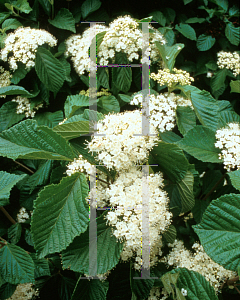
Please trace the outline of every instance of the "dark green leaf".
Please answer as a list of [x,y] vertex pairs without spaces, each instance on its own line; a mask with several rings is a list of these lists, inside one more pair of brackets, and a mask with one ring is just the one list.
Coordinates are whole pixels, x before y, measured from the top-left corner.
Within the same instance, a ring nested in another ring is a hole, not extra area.
[[206,51],[210,49],[215,43],[216,39],[209,35],[208,36],[204,34],[203,34],[199,36],[197,40],[197,47],[199,51]]
[[53,113],[51,112],[39,113],[35,115],[34,120],[36,120],[39,126],[40,125],[44,125],[49,127],[52,128],[58,125],[63,119],[63,112],[61,111],[57,111]]
[[229,172],[228,174],[231,180],[232,185],[237,189],[240,190],[240,170],[236,170],[236,171]]
[[64,123],[60,125],[55,126],[53,129],[53,131],[58,133],[59,134],[67,140],[69,140],[75,138],[82,136],[80,135],[88,134],[90,129],[89,125],[89,121],[79,121],[75,122],[72,122]]
[[240,42],[240,27],[234,27],[233,22],[232,24],[231,22],[227,24],[225,30],[225,34],[227,38],[230,42],[232,44],[236,46],[238,46]]
[[2,29],[5,31],[13,29],[17,29],[18,27],[22,26],[22,25],[18,20],[10,18],[10,19],[5,20],[2,24]]
[[180,23],[180,24],[175,26],[176,31],[177,30],[183,35],[187,38],[191,40],[197,40],[196,33],[194,29],[194,28],[187,24]]
[[15,224],[13,224],[8,230],[8,239],[10,240],[11,244],[17,244],[20,239],[22,230],[21,224],[17,223]]
[[148,14],[150,15],[148,16],[152,16],[154,21],[158,22],[161,26],[165,26],[166,24],[166,19],[163,13],[159,11],[154,11]]
[[99,112],[101,112],[103,114],[114,113],[112,112],[116,113],[120,112],[120,108],[119,103],[116,98],[112,95],[108,95],[110,96],[104,96],[100,97],[98,103],[98,107],[100,107]]
[[36,253],[30,253],[30,257],[31,256],[35,266],[35,278],[41,277],[44,276],[49,276],[51,275],[49,267],[49,263],[47,259],[43,258],[42,259],[38,259]]
[[1,87],[0,90],[0,95],[20,95],[25,96],[29,98],[31,98],[37,96],[30,93],[22,87],[20,86],[8,86],[6,87]]
[[176,117],[178,128],[182,135],[184,135],[191,129],[195,126],[196,126],[196,116],[194,112],[191,108],[191,107],[178,106],[176,112]]
[[[112,71],[112,79],[116,87],[121,91],[125,93],[127,93],[129,90],[131,86],[132,78],[132,71],[131,67],[124,67],[118,66],[120,67],[113,68]],[[115,62],[115,64],[127,64],[129,63],[125,53],[118,52],[115,56],[116,57]]]
[[240,80],[234,80],[236,81],[231,80],[230,84],[231,90],[230,92],[233,93],[231,92],[240,93]]
[[81,7],[82,18],[85,19],[86,19],[87,16],[93,12],[99,9],[101,5],[101,1],[97,0],[88,0],[84,1]]
[[17,114],[16,111],[17,103],[9,101],[3,104],[0,109],[0,132],[1,132],[7,129],[16,123],[17,123],[22,120],[25,116],[25,114]]
[[49,19],[48,22],[52,25],[58,28],[68,30],[73,32],[76,33],[75,24],[75,20],[72,14],[69,10],[65,8],[61,8],[58,12],[54,19],[52,20]]
[[28,14],[32,11],[32,9],[29,5],[28,1],[26,0],[15,0],[17,1],[12,1],[11,4],[13,7],[21,12]]

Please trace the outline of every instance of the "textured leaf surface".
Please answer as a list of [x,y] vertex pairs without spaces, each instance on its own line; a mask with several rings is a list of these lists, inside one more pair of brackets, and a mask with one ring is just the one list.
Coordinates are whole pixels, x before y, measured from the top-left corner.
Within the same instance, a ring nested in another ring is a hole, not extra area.
[[21,224],[17,223],[13,224],[12,226],[8,228],[8,238],[11,242],[13,244],[17,244],[21,236],[22,229]]
[[93,12],[99,9],[101,5],[101,1],[97,0],[88,0],[84,1],[81,7],[82,18],[85,19],[86,19],[87,16]]
[[56,16],[53,20],[48,20],[49,23],[54,26],[58,28],[68,30],[73,32],[76,33],[75,24],[75,20],[72,14],[69,10],[65,8],[61,8],[58,12]]
[[39,255],[39,259],[51,253],[59,252],[66,248],[73,240],[78,235],[79,235],[86,230],[89,222],[88,207],[87,203],[85,199],[88,195],[89,188],[86,179],[85,175],[78,172],[69,177],[64,177],[59,184],[47,186],[42,190],[34,203],[35,209],[32,218],[31,226],[35,248]]
[[193,175],[189,170],[181,181],[177,183],[177,188],[179,192],[180,197],[181,199],[182,209],[181,213],[186,212],[192,209],[195,203],[194,199],[193,190],[194,179]]
[[79,122],[64,123],[53,128],[53,131],[56,132],[66,139],[68,140],[79,137],[80,136],[84,134],[88,134],[90,129],[89,126],[89,121],[77,121]]
[[84,95],[70,95],[72,96],[68,96],[66,100],[64,105],[64,109],[65,117],[68,118],[72,117],[79,108],[91,105],[92,104],[89,100],[89,97],[88,97]]
[[208,35],[203,34],[199,36],[197,40],[197,47],[199,51],[206,51],[210,49],[215,43],[216,39],[214,38],[210,35],[206,36]]
[[84,279],[80,279],[77,284],[76,286],[73,294],[71,300],[86,300],[84,299],[93,300],[105,300],[109,286],[109,282],[107,281],[101,281],[97,279],[89,280],[91,281]]
[[36,53],[35,68],[37,74],[39,78],[50,91],[54,92],[58,92],[58,91],[62,86],[65,79],[65,71],[62,64],[61,64],[59,60],[52,55],[51,52],[44,48],[39,47]]
[[227,24],[225,30],[225,34],[227,38],[230,42],[232,44],[236,46],[238,46],[240,42],[240,27],[235,27],[231,22]]
[[51,275],[49,267],[49,263],[47,259],[43,258],[42,259],[38,259],[36,253],[30,253],[30,257],[31,256],[35,266],[35,278],[37,278],[43,276],[49,276]]
[[[145,299],[149,295],[151,288],[152,288],[154,283],[154,279],[146,279],[141,278],[141,274],[141,272],[137,271],[134,269],[132,269],[131,272],[131,281],[130,279],[131,285],[131,289],[134,294],[136,297],[136,299]],[[152,271],[151,269],[150,273],[150,277],[155,277]],[[139,278],[140,278],[142,279],[134,279],[134,277]]]
[[237,189],[240,190],[240,170],[236,170],[238,171],[233,171],[228,173],[229,176],[231,180],[232,185]]
[[[121,91],[125,93],[127,93],[129,90],[131,86],[132,78],[132,71],[131,67],[117,67],[112,69],[112,79],[116,87]],[[117,52],[115,55],[115,64],[129,64],[129,62],[127,58],[125,53]]]
[[[106,225],[106,221],[102,216],[97,219],[97,274],[102,274],[110,270],[116,266],[120,258],[120,254],[123,248],[124,244],[117,241],[117,239],[112,234],[112,229]],[[82,273],[92,275],[89,272],[89,229],[80,236],[75,238],[73,242],[67,249],[62,252],[63,267],[66,268],[70,267],[71,270]],[[95,262],[91,258],[91,263],[94,264]]]
[[231,90],[231,94],[232,92],[239,93],[240,93],[240,80],[234,80],[236,81],[231,80],[230,84]]
[[4,280],[12,284],[26,283],[30,282],[34,282],[34,264],[29,254],[24,250],[20,247],[12,244],[8,244],[0,249],[0,274]]
[[110,95],[108,96],[104,96],[100,97],[98,103],[98,107],[100,107],[99,111],[103,114],[108,114],[109,112],[113,113],[114,112],[120,112],[120,108],[119,103],[115,97],[116,96]]
[[3,206],[8,204],[8,200],[10,195],[10,192],[14,185],[25,177],[27,175],[17,175],[8,173],[4,171],[0,171],[0,206]]
[[34,120],[36,120],[39,126],[40,125],[44,125],[49,127],[52,128],[56,126],[62,121],[63,121],[63,112],[61,111],[57,111],[55,112],[51,112],[39,113],[35,115]]
[[22,87],[20,86],[8,86],[6,87],[1,87],[0,90],[0,95],[20,95],[25,96],[29,98],[33,97],[34,96]]
[[176,115],[178,128],[182,135],[184,135],[191,129],[195,126],[196,126],[196,116],[193,110],[189,107],[178,106],[176,111]]
[[167,174],[167,175],[173,182],[177,182],[182,180],[186,174],[188,167],[188,162],[182,151],[177,145],[165,143],[166,142],[159,142],[158,146],[155,147],[151,150],[149,160],[149,164],[158,164],[157,170],[158,168],[159,170]]
[[224,268],[235,271],[240,264],[240,221],[239,217],[240,213],[240,195],[234,194],[229,194],[212,201],[206,210],[200,224],[193,226],[194,230],[198,235],[206,253],[217,263],[223,266]]
[[187,38],[191,40],[197,40],[196,33],[194,29],[194,28],[187,24],[180,23],[180,24],[175,26],[176,31],[177,30],[183,35]]
[[197,272],[188,270],[189,269],[183,268],[179,268],[172,270],[171,273],[174,274],[178,273],[179,275],[176,284],[180,291],[183,287],[186,291],[187,289],[187,294],[186,299],[189,300],[218,300],[218,298],[216,294],[214,289],[209,283],[202,275]]
[[37,126],[36,121],[30,120],[25,120],[18,124],[3,132],[0,137],[0,155],[5,156],[9,158],[15,159],[19,158],[30,159],[46,159],[65,160],[69,161],[73,160],[74,156],[72,149],[66,140],[58,134],[54,132],[49,128],[44,126]]
[[187,132],[183,139],[176,143],[179,145],[180,149],[181,148],[196,158],[204,162],[208,162],[217,163],[221,162],[221,161],[218,156],[219,152],[220,154],[220,149],[216,148],[214,145],[215,141],[216,143],[215,133],[216,132],[214,132],[208,128],[200,125],[198,125],[193,128]]

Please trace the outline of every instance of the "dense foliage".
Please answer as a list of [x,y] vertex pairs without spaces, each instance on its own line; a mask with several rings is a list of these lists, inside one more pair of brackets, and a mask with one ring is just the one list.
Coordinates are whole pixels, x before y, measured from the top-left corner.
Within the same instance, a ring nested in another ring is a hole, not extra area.
[[[240,292],[240,156],[240,68],[239,55],[240,31],[238,2],[231,0],[191,0],[150,2],[120,1],[113,4],[110,0],[63,1],[45,0],[0,0],[0,232],[0,299],[57,299],[66,300],[89,299],[94,300],[113,299],[149,300],[166,299],[191,300],[238,299]],[[148,207],[150,248],[149,261],[151,279],[141,278],[143,220],[146,215],[143,208]],[[97,261],[93,263],[90,252],[90,204],[94,198],[101,209],[96,210],[97,238],[96,246]],[[96,37],[96,64],[103,66],[96,68],[97,94],[90,83],[92,56],[91,40]],[[145,104],[143,96],[149,94],[149,129],[152,136],[142,135]],[[143,68],[150,63],[149,89],[142,89]],[[143,27],[148,21],[149,43],[144,54]],[[147,207],[142,188],[147,181],[149,190]],[[96,262],[98,279],[88,279]],[[95,177],[97,183],[93,190],[91,177]],[[89,26],[92,21],[101,23]],[[92,124],[97,122],[97,130]]]

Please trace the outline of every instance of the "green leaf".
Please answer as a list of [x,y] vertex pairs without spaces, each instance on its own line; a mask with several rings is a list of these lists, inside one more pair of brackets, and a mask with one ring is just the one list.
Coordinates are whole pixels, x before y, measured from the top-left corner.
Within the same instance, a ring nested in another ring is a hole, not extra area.
[[34,207],[35,207],[32,218],[31,227],[35,248],[40,258],[42,258],[48,254],[62,251],[64,249],[72,242],[75,237],[86,231],[89,222],[88,205],[85,199],[88,195],[89,188],[86,179],[85,175],[78,172],[69,177],[64,177],[59,184],[46,186],[39,194],[38,198],[34,201]]
[[[132,293],[136,296],[136,299],[144,299],[149,296],[150,291],[154,284],[154,279],[145,279],[141,278],[141,273],[138,271],[134,269],[131,269],[130,278],[131,289]],[[155,277],[151,269],[150,276],[151,277]],[[140,278],[142,279],[134,279],[134,277]]]
[[227,24],[225,30],[225,34],[227,38],[230,42],[232,44],[236,46],[238,46],[240,42],[240,27],[234,27],[233,22],[232,24],[231,22]]
[[109,286],[109,282],[107,281],[101,281],[97,279],[90,280],[82,279],[79,276],[79,279],[73,293],[71,300],[86,300],[84,299],[93,300],[105,300],[106,298]]
[[65,79],[66,81],[71,82],[72,80],[71,75],[70,77],[71,69],[71,65],[64,57],[60,57],[59,60],[62,65],[63,65],[65,73]]
[[47,159],[64,160],[71,161],[74,159],[74,155],[72,149],[66,140],[46,126],[37,126],[37,122],[33,120],[25,120],[7,130],[3,131],[0,137],[0,155],[10,158],[15,159],[19,158],[30,159]]
[[183,0],[185,6],[186,4],[187,6],[187,4],[192,2],[194,0]]
[[88,134],[90,129],[89,125],[89,121],[77,121],[79,122],[64,123],[60,125],[55,126],[53,129],[54,132],[56,132],[66,139],[68,140],[79,137],[80,136],[86,134]]
[[109,81],[109,73],[108,68],[102,67],[103,68],[98,68],[97,71],[97,79],[100,84],[100,85],[109,90],[110,90]]
[[79,108],[88,106],[92,104],[89,100],[89,97],[88,97],[84,95],[70,95],[72,96],[68,96],[64,104],[64,109],[65,117],[68,118],[72,117]]
[[177,182],[177,188],[180,196],[181,202],[181,213],[183,213],[191,210],[194,206],[195,202],[193,192],[194,177],[192,173],[189,171],[188,170],[184,178],[179,182]]
[[178,268],[173,270],[169,273],[174,274],[178,274],[177,282],[176,284],[180,291],[183,287],[186,291],[187,289],[187,294],[186,299],[197,300],[218,300],[218,298],[214,289],[210,284],[202,275],[197,272],[189,270],[185,268]]
[[118,94],[119,98],[123,101],[127,103],[131,103],[130,102],[132,98],[133,97],[123,94]]
[[219,70],[215,73],[214,77],[212,77],[211,82],[211,87],[213,92],[217,91],[223,87],[225,87],[225,82],[227,74],[229,70],[228,70],[224,68]]
[[172,46],[161,45],[159,42],[155,42],[156,45],[162,59],[164,63],[164,67],[167,68],[171,71],[174,66],[175,62],[175,60],[180,51],[184,48],[184,44],[176,44]]
[[62,64],[61,64],[59,60],[52,55],[51,52],[44,48],[40,47],[38,47],[38,49],[36,53],[35,68],[37,74],[39,78],[49,90],[56,93],[62,86],[65,79],[65,71]]
[[119,103],[116,98],[112,95],[108,95],[110,96],[103,96],[98,99],[98,107],[100,107],[99,112],[101,112],[103,114],[108,114],[109,112],[113,113],[114,112],[118,113],[120,112],[120,108]]
[[177,145],[173,144],[166,143],[161,141],[159,144],[150,151],[149,160],[149,164],[158,164],[158,167],[152,167],[163,172],[168,176],[170,180],[174,182],[178,182],[182,180],[185,176],[188,169],[188,161],[184,155],[183,152]]
[[44,10],[44,11],[49,17],[51,14],[51,9],[52,7],[49,0],[38,0],[38,1]]
[[231,80],[230,85],[231,89],[230,93],[234,92],[236,93],[240,93],[240,80],[234,80],[236,81]]
[[220,112],[220,121],[219,119],[218,129],[223,128],[221,127],[226,127],[228,123],[234,123],[236,122],[240,124],[240,116],[234,111],[229,111],[225,110],[225,111]]
[[5,20],[2,24],[2,29],[5,31],[12,29],[16,29],[21,26],[23,25],[18,21],[18,20],[10,18],[10,19]]
[[200,125],[198,125],[193,128],[187,132],[183,139],[181,139],[178,143],[177,141],[178,146],[194,157],[204,162],[207,162],[218,163],[222,161],[219,158],[220,149],[216,148],[214,144],[216,143],[215,132],[208,128]]
[[192,210],[193,215],[194,219],[197,222],[195,223],[200,223],[202,219],[202,217],[209,204],[209,202],[197,199],[195,199],[195,205]]
[[0,274],[4,280],[12,284],[21,284],[25,283],[34,282],[34,264],[29,254],[19,246],[11,244],[8,244],[0,249]]
[[10,192],[14,185],[25,177],[27,175],[17,175],[8,173],[4,171],[0,171],[0,206],[3,206],[8,204],[9,202],[8,200],[10,196]]
[[6,12],[1,12],[0,15],[0,24],[6,19],[10,16],[10,14]]
[[185,21],[185,23],[201,23],[205,22],[206,19],[204,18],[192,17],[194,18],[190,18]]
[[211,1],[217,4],[219,6],[225,11],[223,12],[227,12],[228,8],[228,0],[213,0],[215,1]]
[[[105,214],[97,218],[97,274],[103,274],[115,267],[119,261],[120,257],[124,244],[117,241],[117,239],[112,234],[112,228],[106,225],[106,221],[104,217]],[[88,230],[79,236],[75,238],[73,242],[67,249],[62,252],[62,257],[63,267],[66,268],[70,267],[71,270],[82,273],[90,275],[89,272],[89,246],[91,247],[91,244],[89,245],[89,227]],[[91,263],[95,263],[92,260]]]
[[17,223],[15,224],[14,224],[9,228],[8,229],[8,239],[10,240],[11,244],[17,244],[20,239],[22,230],[21,224]]
[[[129,90],[131,86],[132,78],[132,71],[131,67],[124,67],[118,66],[120,67],[114,68],[112,70],[112,79],[116,87],[121,91],[125,93],[127,93]],[[127,64],[129,63],[125,53],[119,52],[117,52],[115,56],[115,64]]]
[[178,128],[182,135],[184,135],[191,129],[195,126],[196,126],[196,116],[194,112],[190,107],[178,106],[176,112],[176,117]]
[[[104,32],[101,32],[96,35],[97,51],[98,53],[99,49],[99,48],[107,31],[102,31]],[[107,68],[99,68],[98,67],[97,72],[102,73],[100,72],[104,72],[108,73],[107,70]],[[105,88],[107,88],[106,86]]]
[[48,22],[52,25],[58,28],[68,30],[73,32],[76,33],[75,22],[75,20],[72,14],[69,10],[65,8],[61,8],[58,12],[54,19],[52,20],[49,19]]
[[216,71],[218,68],[218,66],[216,62],[212,60],[209,61],[209,62],[204,65],[209,69]]
[[28,14],[32,11],[32,9],[29,5],[28,1],[26,0],[18,0],[16,1],[12,1],[11,4],[13,7],[21,12]]
[[44,276],[51,276],[50,270],[49,268],[49,264],[48,260],[44,258],[40,259],[38,259],[36,253],[30,253],[30,255],[34,263],[35,267],[35,272],[34,270],[35,275],[35,279],[36,278]]
[[177,232],[175,227],[176,226],[170,225],[168,229],[163,233],[163,237],[165,238],[168,243],[173,243],[175,241],[177,234]]
[[18,63],[18,69],[14,72],[12,76],[11,81],[13,84],[17,84],[27,75],[28,71],[25,67],[25,65],[21,63]]
[[197,40],[197,47],[199,51],[206,51],[210,49],[215,43],[216,39],[209,35],[208,36],[204,34],[203,34],[199,36]]
[[11,284],[7,282],[5,283],[4,284],[0,286],[0,298],[1,300],[3,299],[7,299],[11,297],[15,291],[17,286],[18,285],[15,285]]
[[153,20],[157,22],[162,26],[165,26],[166,24],[166,19],[163,13],[159,11],[154,11],[148,14],[148,15],[153,17]]
[[234,5],[235,6],[232,6],[229,10],[229,15],[230,17],[234,16],[238,16],[239,14],[239,8],[238,7]]
[[0,109],[0,132],[1,132],[7,129],[16,123],[17,123],[22,120],[25,116],[25,114],[17,114],[16,111],[17,103],[10,101],[3,104]]
[[87,16],[93,12],[99,9],[101,5],[101,1],[97,0],[88,0],[84,1],[81,7],[82,18],[85,19],[86,19]]
[[20,86],[8,86],[6,87],[1,87],[0,90],[0,95],[20,95],[25,96],[29,98],[35,97],[36,96],[30,93],[22,87]]
[[28,184],[30,188],[30,193],[32,193],[34,189],[38,186],[40,186],[46,184],[48,179],[49,178],[52,167],[52,163],[54,163],[50,160],[46,160],[48,161],[41,161],[37,171],[32,175],[30,177],[28,180]]
[[197,40],[196,33],[194,29],[194,28],[187,24],[180,23],[178,26],[178,23],[175,27],[175,29],[179,31],[179,32],[187,38],[191,40]]
[[168,294],[171,294],[171,292],[174,296],[174,290],[176,289],[176,285],[179,274],[180,273],[176,273],[174,274],[170,272],[168,272],[161,277],[162,284],[163,282],[164,287]]
[[32,235],[30,230],[26,229],[25,232],[25,240],[27,244],[34,247],[34,244],[32,239]]
[[194,230],[198,235],[206,253],[217,263],[229,270],[235,271],[240,264],[240,254],[239,250],[240,246],[240,221],[239,217],[240,213],[240,195],[234,194],[227,194],[229,195],[224,195],[217,199],[212,201],[206,210],[200,224],[193,226]]
[[34,120],[36,120],[39,126],[40,125],[44,125],[49,127],[52,128],[58,125],[63,119],[63,112],[61,111],[57,111],[53,113],[51,112],[39,113],[35,115]]
[[236,170],[236,171],[229,172],[228,174],[231,180],[232,185],[237,189],[240,190],[240,170]]

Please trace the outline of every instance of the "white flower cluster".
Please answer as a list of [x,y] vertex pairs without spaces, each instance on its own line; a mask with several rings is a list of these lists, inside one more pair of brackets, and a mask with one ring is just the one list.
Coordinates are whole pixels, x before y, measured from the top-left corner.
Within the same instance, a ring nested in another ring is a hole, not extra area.
[[[115,51],[118,52],[122,51],[127,54],[127,59],[131,62],[135,59],[139,59],[139,53],[137,52],[142,52],[142,36],[143,38],[142,31],[139,27],[139,23],[137,22],[129,16],[126,16],[118,18],[111,23],[110,22],[109,28],[106,33],[100,45],[99,50],[98,56],[100,57],[99,65],[108,65],[110,57],[114,63]],[[165,45],[166,41],[160,33],[160,32],[155,29],[149,24],[149,28],[155,33],[149,33],[150,51],[146,54],[156,61],[158,57],[156,47],[153,41],[158,41]]]
[[[125,52],[129,61],[132,62],[134,58],[138,60],[139,56],[138,52],[142,53],[142,32],[139,28],[139,24],[129,16],[123,16],[125,17],[120,17],[115,20],[107,27],[103,25],[96,25],[84,31],[83,35],[75,35],[66,40],[66,49],[65,56],[71,56],[76,72],[80,75],[84,74],[85,70],[90,71],[90,61],[88,49],[89,49],[92,40],[95,35],[101,32],[106,31],[102,41],[98,49],[99,65],[107,65],[110,58],[115,63],[115,52]],[[148,26],[153,32],[148,33],[150,37],[149,39],[150,45],[149,50],[146,55],[150,56],[153,61],[157,61],[159,58],[158,52],[154,42],[157,41],[165,45],[166,42],[161,33],[150,25]]]
[[22,223],[26,222],[26,220],[30,218],[30,216],[27,211],[26,208],[22,207],[19,211],[19,213],[17,215],[17,219],[18,223]]
[[[148,300],[164,300],[168,299],[168,294],[164,287],[163,289],[162,287],[162,289],[158,287],[153,286],[151,290],[150,289],[150,294],[147,299]],[[163,296],[160,295],[163,294]]]
[[[150,124],[156,128],[161,132],[167,131],[172,129],[175,125],[176,121],[176,110],[177,106],[190,106],[192,109],[191,101],[183,98],[173,93],[167,94],[160,94],[156,96],[152,94],[149,99],[149,112],[150,116],[149,120]],[[142,105],[142,93],[136,94],[130,102],[130,104],[135,105]]]
[[[97,92],[97,97],[103,96],[107,96],[112,94],[107,90],[109,89],[106,89],[102,88],[101,91]],[[89,97],[89,88],[87,91],[83,90],[79,92],[80,95],[84,95]]]
[[[115,182],[106,189],[106,199],[109,203],[110,207],[114,207],[115,211],[109,211],[106,217],[109,224],[114,228],[113,233],[116,238],[120,240],[125,240],[125,245],[120,257],[124,262],[136,254],[134,267],[140,271],[142,262],[141,255],[142,219],[142,209],[144,209],[142,202],[142,173],[136,165],[124,172],[120,172],[119,176]],[[163,178],[161,173],[155,173],[147,177],[149,198],[149,230],[151,251],[150,252],[150,267],[156,264],[158,260],[157,256],[162,254],[161,248],[162,242],[161,234],[167,229],[171,222],[172,214],[169,212],[168,207],[169,199],[166,192],[162,189],[163,185]]]
[[170,266],[186,268],[197,272],[204,276],[207,281],[212,285],[216,292],[218,291],[221,285],[221,282],[227,278],[231,278],[236,276],[235,272],[227,270],[218,264],[213,261],[205,252],[203,248],[199,243],[195,243],[192,247],[195,251],[194,254],[188,250],[184,246],[183,241],[179,240],[175,240],[174,244],[168,244],[168,246],[173,248],[169,254],[161,260],[166,263]]
[[187,72],[179,69],[173,68],[173,74],[172,72],[171,74],[169,69],[158,70],[158,74],[152,73],[151,72],[150,78],[151,78],[156,81],[160,84],[160,86],[166,85],[166,86],[170,87],[174,86],[178,84],[183,85],[191,85],[191,81],[192,83],[194,80],[194,78],[189,76],[191,75]]
[[[1,65],[0,67],[0,88],[9,86],[11,83],[10,78],[11,80],[12,76],[9,71],[6,71]],[[6,95],[0,95],[0,98],[6,98]]]
[[60,124],[57,125],[61,125],[65,123],[66,120],[67,122],[67,118],[64,118],[66,119],[62,119],[64,120],[58,123]]
[[221,153],[219,155],[219,159],[223,159],[224,161],[223,163],[225,168],[227,171],[231,171],[231,169],[237,168],[238,171],[240,168],[240,125],[237,123],[227,123],[228,126],[224,128],[220,129],[216,131],[216,137],[217,141],[214,146],[221,149]]
[[45,43],[51,46],[51,47],[56,46],[57,42],[56,38],[46,31],[41,29],[33,29],[29,27],[22,28],[18,28],[14,33],[10,33],[5,40],[5,47],[1,51],[1,58],[3,61],[7,61],[8,55],[10,52],[13,55],[9,57],[8,61],[12,70],[16,70],[18,67],[17,62],[21,62],[26,65],[26,68],[29,69],[35,65],[35,59],[37,48]]
[[81,156],[80,154],[78,159],[74,158],[74,161],[67,165],[67,169],[66,174],[69,176],[77,172],[84,172],[88,174],[91,174],[92,165],[86,160],[84,160],[82,154]]
[[21,284],[17,285],[16,289],[12,296],[5,300],[31,300],[36,298],[39,294],[39,290],[34,288],[34,285],[31,283],[23,283],[25,284]]
[[142,118],[141,113],[138,109],[134,111],[127,111],[123,113],[111,114],[107,115],[104,120],[100,120],[97,125],[98,130],[98,134],[105,134],[105,136],[94,136],[91,142],[88,143],[87,147],[92,152],[98,152],[98,159],[109,168],[115,167],[117,171],[119,170],[128,169],[135,164],[144,161],[147,157],[149,149],[150,151],[158,140],[157,130],[152,126],[149,127],[150,134],[156,134],[156,136],[134,136],[134,134],[142,134]]
[[95,35],[99,33],[107,30],[107,27],[104,25],[99,25],[97,24],[84,31],[83,35],[73,35],[69,37],[66,41],[66,49],[67,49],[65,53],[66,56],[71,56],[71,59],[73,63],[75,69],[78,74],[80,75],[84,74],[85,70],[89,70],[89,66],[90,60],[88,51],[92,41]]
[[240,57],[238,53],[236,52],[232,52],[234,53],[221,51],[217,54],[218,57],[217,64],[220,69],[226,68],[233,71],[233,75],[236,76],[240,74]]
[[35,116],[36,112],[39,108],[43,107],[43,105],[42,103],[34,107],[32,111],[31,108],[31,104],[28,98],[19,96],[18,96],[14,99],[12,99],[12,102],[16,102],[18,103],[17,108],[16,114],[21,114],[25,112],[25,114],[26,118],[31,117],[33,118]]

